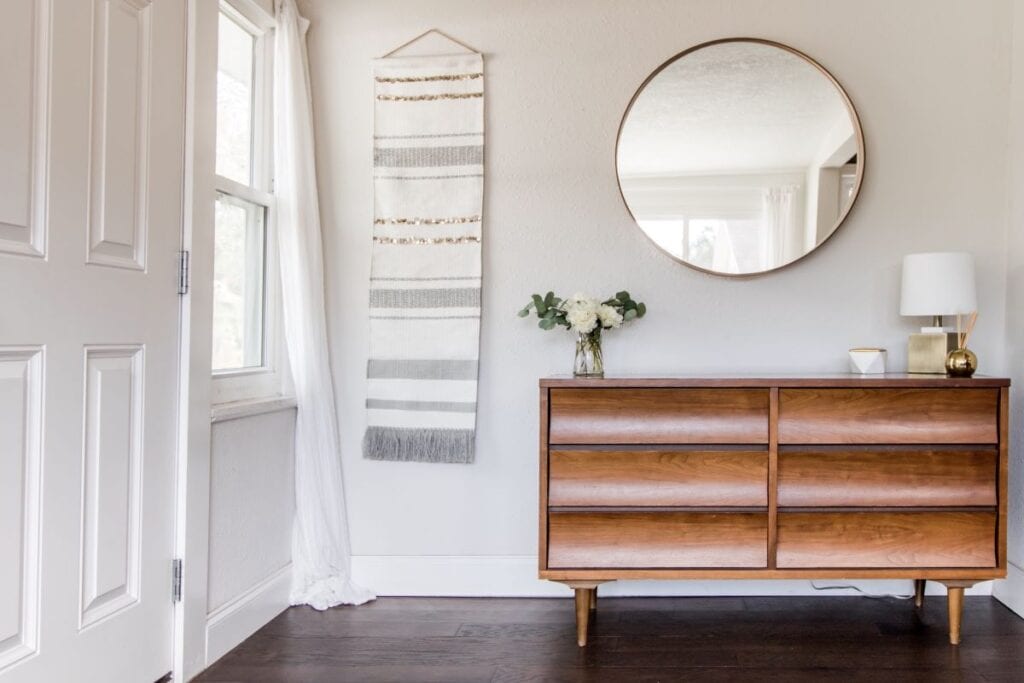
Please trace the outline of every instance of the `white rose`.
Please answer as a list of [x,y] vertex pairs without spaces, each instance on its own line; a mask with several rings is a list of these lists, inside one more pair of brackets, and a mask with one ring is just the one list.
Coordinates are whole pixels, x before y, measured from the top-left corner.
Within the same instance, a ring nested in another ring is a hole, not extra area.
[[600,305],[597,314],[601,322],[603,328],[616,328],[620,327],[623,321],[623,316],[613,307],[609,305]]
[[596,328],[598,321],[598,316],[594,311],[588,310],[577,306],[573,306],[567,311],[566,318],[574,331],[585,334],[592,332]]
[[565,301],[565,306],[566,310],[576,309],[587,310],[591,307],[590,303],[594,300],[583,293],[577,293]]

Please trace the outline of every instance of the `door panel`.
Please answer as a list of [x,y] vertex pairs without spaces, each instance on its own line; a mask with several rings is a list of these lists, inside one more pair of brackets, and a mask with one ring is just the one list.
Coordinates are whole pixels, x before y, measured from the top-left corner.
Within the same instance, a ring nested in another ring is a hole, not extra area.
[[0,557],[0,668],[9,665],[35,652],[37,646],[35,628],[38,616],[39,517],[42,377],[42,348],[0,348],[0,537],[7,543],[13,541]]
[[0,87],[5,97],[0,112],[0,152],[3,156],[0,168],[0,253],[39,257],[45,255],[45,221],[46,123],[48,118],[49,30],[49,0],[21,0],[4,6],[4,24],[1,28],[4,46],[4,59],[0,61]]
[[5,99],[0,116],[0,290],[8,293],[0,313],[0,523],[3,538],[21,539],[14,552],[0,554],[0,682],[79,680],[134,683],[156,680],[171,670],[173,612],[170,591],[173,546],[179,301],[176,292],[176,260],[181,237],[183,171],[185,0],[15,0],[0,25],[5,60],[0,65],[0,83]]
[[143,368],[143,349],[136,347],[91,347],[86,350],[84,477],[82,509],[82,612],[80,622],[83,627],[136,603],[138,596],[141,475],[142,470]]
[[145,268],[147,224],[145,206],[148,173],[147,130],[150,93],[149,67],[151,62],[151,9],[147,0],[99,0],[94,3],[95,33],[93,43],[91,105],[92,122],[90,160],[90,198],[88,263],[141,270]]

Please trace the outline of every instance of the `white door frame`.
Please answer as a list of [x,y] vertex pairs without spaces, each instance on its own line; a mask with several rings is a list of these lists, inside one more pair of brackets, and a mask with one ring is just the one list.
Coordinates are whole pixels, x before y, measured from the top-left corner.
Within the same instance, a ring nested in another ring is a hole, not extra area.
[[181,600],[176,607],[173,681],[188,681],[207,666],[206,628],[208,581],[211,426],[211,374],[213,295],[213,236],[214,206],[213,177],[216,130],[216,83],[218,2],[210,0],[187,0],[188,16],[187,38],[185,182],[182,248],[189,253],[189,291],[181,297],[179,424],[178,440],[179,452],[176,510],[176,556],[184,562]]

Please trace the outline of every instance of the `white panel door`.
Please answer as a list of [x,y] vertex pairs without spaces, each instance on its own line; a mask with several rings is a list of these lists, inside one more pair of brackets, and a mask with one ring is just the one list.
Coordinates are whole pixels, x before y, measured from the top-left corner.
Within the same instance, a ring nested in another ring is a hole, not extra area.
[[0,683],[76,681],[150,683],[172,669],[172,577],[178,336],[177,255],[181,237],[186,0],[5,0],[0,25],[0,427]]

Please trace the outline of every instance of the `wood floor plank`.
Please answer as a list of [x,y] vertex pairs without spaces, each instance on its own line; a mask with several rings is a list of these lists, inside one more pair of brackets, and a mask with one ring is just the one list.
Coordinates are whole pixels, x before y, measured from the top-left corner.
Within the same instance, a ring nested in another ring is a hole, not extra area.
[[573,608],[569,599],[491,599],[383,598],[360,608],[344,607],[320,612],[306,608],[288,609],[194,680],[200,683],[388,682],[415,683],[605,682],[650,683],[657,681],[839,681],[855,683],[959,681],[969,683],[1024,681],[1024,621],[991,597],[969,597],[965,601],[962,645],[955,648],[948,645],[945,596],[928,596],[922,610],[902,600],[825,596],[777,598],[600,598],[587,648],[576,646]]
[[429,667],[404,665],[365,666],[347,667],[343,669],[334,666],[319,664],[266,664],[262,665],[245,665],[229,667],[216,667],[198,680],[208,683],[389,683],[397,682],[410,683],[480,683],[490,681],[496,673],[496,669],[485,665],[477,666],[437,666]]
[[[936,672],[932,670],[900,670],[898,679],[894,679],[892,670],[854,669],[811,669],[789,668],[761,669],[711,668],[687,669],[684,678],[679,669],[650,667],[612,668],[603,670],[583,669],[558,669],[539,667],[500,668],[490,683],[670,683],[684,680],[688,683],[735,683],[739,682],[774,683],[880,683],[897,680],[901,683],[983,683],[987,680],[975,672]],[[993,679],[1003,683],[1004,679]],[[1019,683],[1019,678],[1012,683]]]

